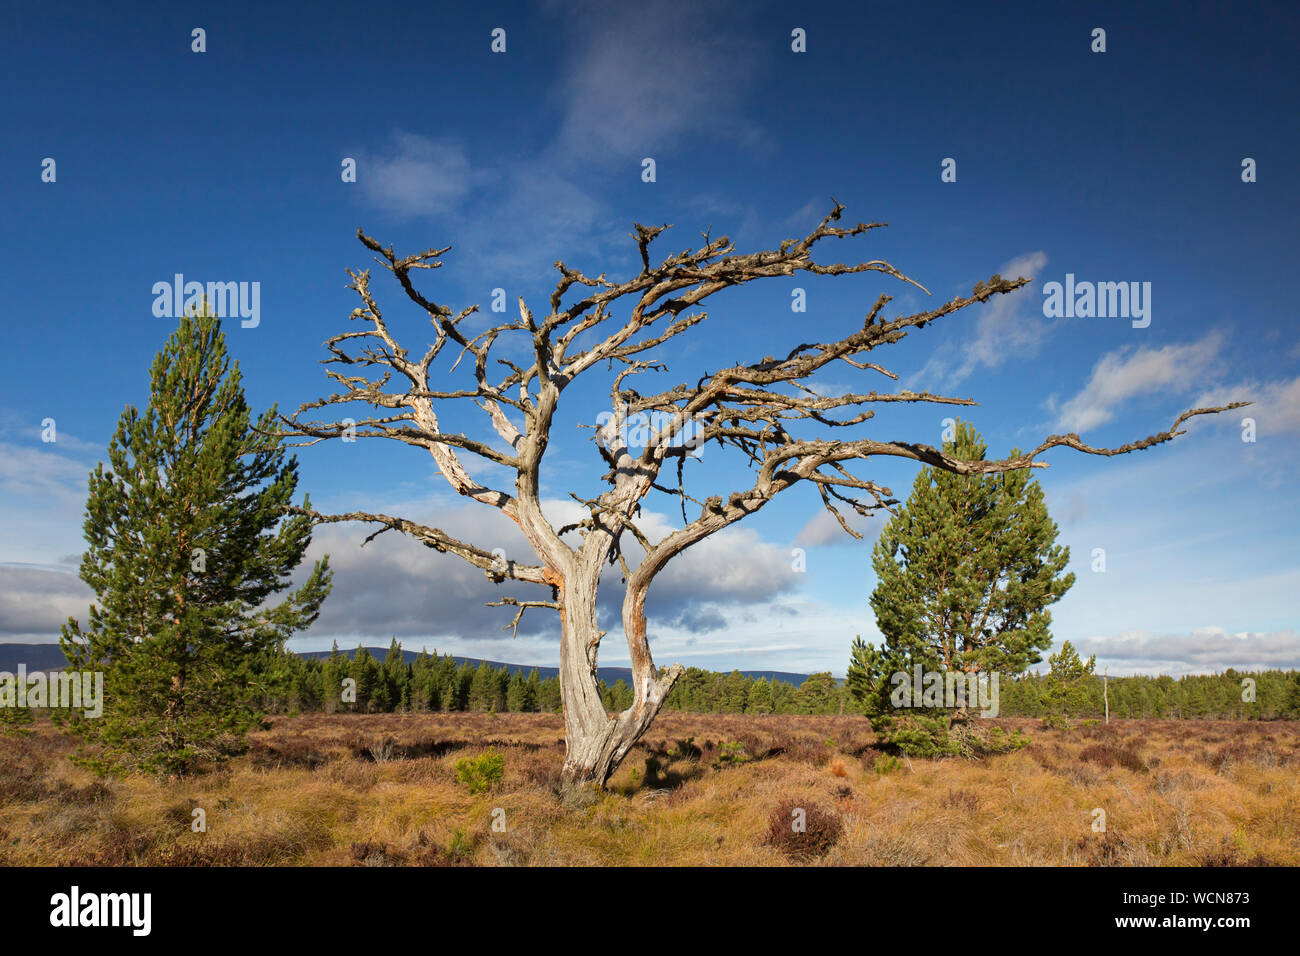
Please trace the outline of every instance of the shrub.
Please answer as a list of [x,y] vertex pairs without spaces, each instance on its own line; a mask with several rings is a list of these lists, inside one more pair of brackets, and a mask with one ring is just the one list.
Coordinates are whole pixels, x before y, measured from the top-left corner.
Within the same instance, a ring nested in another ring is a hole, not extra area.
[[1150,865],[1149,856],[1140,844],[1121,833],[1112,830],[1108,830],[1102,834],[1079,838],[1075,845],[1077,850],[1082,851],[1085,865],[1095,867]]
[[388,737],[380,741],[378,741],[366,748],[366,751],[374,763],[379,764],[386,762],[393,758],[395,741],[392,737]]
[[1144,773],[1149,769],[1146,761],[1132,748],[1121,748],[1101,743],[1088,746],[1080,752],[1079,759],[1084,762],[1092,763],[1104,768],[1119,766],[1135,772]]
[[768,842],[792,859],[805,860],[823,856],[834,846],[842,834],[843,826],[838,816],[810,802],[789,800],[784,802],[774,810],[769,819]]
[[455,765],[455,778],[457,782],[466,786],[473,795],[485,793],[502,780],[504,775],[504,757],[496,750],[492,749],[475,758],[460,758]]
[[1008,753],[1022,749],[1031,743],[1030,738],[1016,728],[1009,734],[1000,727],[994,725],[985,731],[969,726],[954,731],[953,736],[961,749],[962,755],[972,759]]
[[10,707],[0,707],[0,734],[5,734],[16,737],[30,735],[33,718],[29,709],[25,707],[14,708]]
[[874,763],[874,770],[880,776],[884,776],[901,768],[902,762],[894,755],[883,754],[877,756]]
[[908,716],[879,719],[872,725],[881,741],[908,756],[923,758],[933,758],[960,755],[961,747],[950,738],[947,718],[940,717]]
[[447,848],[447,858],[454,862],[465,862],[471,859],[474,850],[475,842],[466,832],[463,828],[456,828],[453,833]]
[[740,741],[722,742],[718,749],[717,756],[712,765],[714,770],[719,770],[727,766],[743,764],[748,762],[751,758],[746,754],[744,745]]
[[356,865],[371,867],[398,866],[404,865],[406,861],[406,855],[390,848],[387,844],[380,842],[367,842],[357,843],[353,842],[351,846],[351,858]]

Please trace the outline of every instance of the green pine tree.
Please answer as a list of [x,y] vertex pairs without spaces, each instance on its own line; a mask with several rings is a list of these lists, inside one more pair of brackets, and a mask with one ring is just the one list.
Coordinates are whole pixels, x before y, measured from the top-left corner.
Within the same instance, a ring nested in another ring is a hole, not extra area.
[[771,713],[773,708],[773,697],[772,686],[766,678],[760,678],[751,684],[747,697],[745,711],[749,713],[766,714]]
[[1059,716],[1076,715],[1087,712],[1091,707],[1087,691],[1087,679],[1093,674],[1095,667],[1095,654],[1086,663],[1082,661],[1070,641],[1065,641],[1060,651],[1048,657],[1050,670],[1046,680],[1046,690],[1044,705],[1048,714]]
[[524,685],[522,709],[525,712],[537,712],[539,708],[540,686],[540,680],[537,668],[532,668]]
[[30,734],[34,719],[29,707],[9,706],[7,702],[0,705],[0,735],[23,736]]
[[315,619],[331,585],[327,558],[317,563],[304,583],[276,604],[270,600],[287,587],[311,540],[311,524],[306,516],[285,516],[297,486],[296,463],[277,439],[274,406],[254,422],[243,393],[239,366],[228,359],[220,321],[206,310],[183,317],[152,365],[150,402],[144,413],[128,405],[108,449],[109,467],[100,462],[90,476],[81,577],[97,595],[85,630],[72,618],[63,629],[61,644],[71,667],[105,673],[105,713],[100,719],[74,719],[71,728],[100,747],[100,757],[86,757],[98,766],[177,774],[238,749],[245,733],[259,722],[265,687],[257,662]]
[[818,672],[808,676],[798,689],[800,712],[810,714],[829,714],[837,712],[839,704],[839,691],[838,684],[830,672]]
[[[997,674],[1005,681],[1037,662],[1051,642],[1049,605],[1059,600],[1074,583],[1073,573],[1063,573],[1069,559],[1068,548],[1055,545],[1058,530],[1045,507],[1042,489],[1026,469],[993,475],[960,475],[927,467],[918,474],[907,502],[885,526],[872,554],[878,584],[869,599],[884,639],[880,648],[855,640],[848,676],[849,689],[866,704],[867,713],[883,723],[900,716],[890,700],[893,675],[920,665],[924,671]],[[943,444],[946,454],[968,461],[983,461],[987,447],[969,423],[957,422],[954,440]],[[965,718],[969,707],[910,708],[902,713],[942,737],[951,718]]]

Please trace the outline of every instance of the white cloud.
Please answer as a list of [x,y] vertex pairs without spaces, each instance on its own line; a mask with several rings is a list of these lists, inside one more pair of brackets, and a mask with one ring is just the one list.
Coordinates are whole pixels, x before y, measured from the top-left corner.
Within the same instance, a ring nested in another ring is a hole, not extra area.
[[70,616],[77,618],[85,625],[92,593],[76,574],[52,569],[15,565],[0,565],[0,634],[6,642],[43,642],[53,638]]
[[[799,547],[817,547],[855,544],[860,542],[844,530],[832,514],[822,508],[799,530],[793,543]],[[862,518],[845,505],[839,509],[851,528],[864,536],[865,540],[870,541],[877,537],[889,517],[885,511],[876,511],[870,518]]]
[[1207,626],[1182,634],[1155,634],[1144,631],[1127,631],[1112,635],[1087,637],[1073,641],[1081,657],[1098,656],[1098,671],[1109,665],[1113,673],[1168,674],[1174,676],[1186,674],[1220,672],[1229,668],[1240,670],[1263,669],[1291,669],[1300,666],[1300,635],[1290,629],[1267,632],[1245,632],[1231,633],[1221,627]]
[[571,17],[570,28],[578,43],[565,59],[567,68],[560,85],[563,120],[553,148],[588,162],[646,156],[660,157],[684,137],[755,140],[757,128],[740,118],[738,108],[758,61],[752,44],[728,23],[733,13],[722,5],[704,3],[692,6],[689,28],[684,28],[680,7],[665,0],[631,5],[590,3],[555,7]]
[[1201,393],[1191,405],[1195,407],[1220,406],[1239,401],[1253,402],[1252,407],[1240,409],[1234,416],[1218,416],[1215,421],[1238,428],[1242,417],[1253,417],[1257,424],[1257,440],[1262,440],[1269,435],[1300,432],[1300,377],[1292,379],[1267,382],[1247,381],[1235,385],[1214,387]]
[[[650,635],[656,663],[667,664],[680,659],[684,663],[712,669],[771,669],[805,673],[828,670],[843,677],[853,637],[859,634],[867,641],[881,641],[869,611],[853,608],[845,610],[802,598],[797,593],[723,610],[727,627],[704,634],[665,621],[651,626]],[[626,661],[625,645],[611,635],[602,646],[602,663],[619,664]]]
[[[0,442],[0,561],[52,564],[82,547],[81,523],[88,491],[88,477],[93,464],[66,453],[73,449],[61,434],[55,444]],[[84,443],[76,443],[76,450],[81,451]]]
[[1218,332],[1211,332],[1199,341],[1186,344],[1158,347],[1124,348],[1108,353],[1097,362],[1085,387],[1062,405],[1056,427],[1070,432],[1081,432],[1112,421],[1118,406],[1131,398],[1155,392],[1186,392],[1210,373],[1222,350],[1223,338]]
[[467,195],[478,177],[473,174],[468,157],[458,144],[438,141],[416,134],[398,130],[394,134],[394,149],[385,155],[360,157],[357,179],[368,199],[382,210],[398,216],[437,215],[454,209]]

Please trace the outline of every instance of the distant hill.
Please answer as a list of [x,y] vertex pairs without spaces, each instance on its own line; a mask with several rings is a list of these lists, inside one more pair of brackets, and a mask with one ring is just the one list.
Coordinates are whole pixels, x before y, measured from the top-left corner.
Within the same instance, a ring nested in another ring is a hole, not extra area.
[[[0,643],[0,671],[14,672],[19,663],[24,663],[28,672],[62,668],[67,663],[58,644],[36,644]],[[789,672],[762,670],[741,670],[741,674],[750,679],[764,678],[782,681],[798,687],[809,675]],[[542,679],[558,677],[558,668],[515,664],[488,660],[488,666],[495,668],[505,667],[513,674],[518,672],[526,675],[535,668]],[[631,684],[631,669],[622,667],[602,667],[597,670],[601,678],[610,686],[620,679]],[[299,656],[310,659],[323,659],[329,657],[330,651],[299,652]],[[382,660],[387,654],[387,647],[367,647],[368,653]],[[457,657],[455,661],[477,667],[482,659]],[[408,663],[418,658],[420,652],[404,649],[403,656]],[[350,659],[356,651],[352,648],[342,651]]]
[[19,663],[25,663],[28,672],[53,669],[60,669],[66,666],[66,660],[59,644],[24,644],[0,643],[0,671],[14,672]]

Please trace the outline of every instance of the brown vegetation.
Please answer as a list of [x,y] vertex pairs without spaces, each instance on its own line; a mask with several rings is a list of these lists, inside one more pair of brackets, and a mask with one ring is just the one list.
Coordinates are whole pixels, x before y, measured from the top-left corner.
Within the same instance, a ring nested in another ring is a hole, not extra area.
[[[27,737],[0,737],[0,863],[76,865],[366,865],[377,866],[617,864],[848,865],[1300,865],[1300,722],[1125,721],[1047,731],[1031,720],[997,720],[1034,738],[1025,750],[980,761],[895,759],[882,753],[866,721],[859,717],[700,715],[664,713],[603,792],[560,788],[564,727],[559,716],[530,714],[320,715],[273,719],[245,754],[215,772],[173,781],[137,777],[104,781],[68,762],[74,744],[44,722]],[[491,749],[504,755],[504,777],[480,796],[456,781],[455,765]],[[806,810],[806,832],[790,831],[791,809]],[[1105,810],[1106,832],[1092,831],[1097,808]],[[207,832],[193,832],[196,808],[203,811]]]

